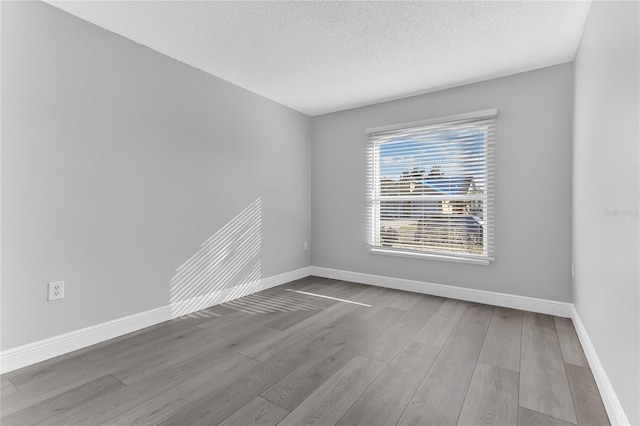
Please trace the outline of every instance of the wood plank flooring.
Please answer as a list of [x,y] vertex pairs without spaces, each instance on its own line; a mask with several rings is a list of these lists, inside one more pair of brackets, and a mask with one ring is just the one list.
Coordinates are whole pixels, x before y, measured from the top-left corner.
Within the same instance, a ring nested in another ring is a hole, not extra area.
[[7,425],[265,425],[609,425],[602,401],[571,321],[563,318],[315,277],[310,277],[188,315],[1,376],[0,424]]

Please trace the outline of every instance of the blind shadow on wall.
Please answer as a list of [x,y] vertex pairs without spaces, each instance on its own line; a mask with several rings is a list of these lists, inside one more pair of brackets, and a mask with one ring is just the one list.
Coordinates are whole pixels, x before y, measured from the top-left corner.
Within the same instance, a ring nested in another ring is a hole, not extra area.
[[260,196],[218,231],[201,244],[200,249],[180,266],[176,270],[170,282],[170,304],[173,318],[187,314],[258,291],[261,283],[261,222],[262,214]]

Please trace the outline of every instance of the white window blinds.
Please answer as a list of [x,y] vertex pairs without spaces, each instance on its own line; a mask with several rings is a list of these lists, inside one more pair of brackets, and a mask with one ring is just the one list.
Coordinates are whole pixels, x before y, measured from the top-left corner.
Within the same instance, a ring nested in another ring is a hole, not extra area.
[[367,152],[368,170],[368,244],[374,252],[427,256],[449,260],[457,260],[488,264],[493,258],[494,232],[494,157],[496,109],[444,118],[367,130],[368,142]]

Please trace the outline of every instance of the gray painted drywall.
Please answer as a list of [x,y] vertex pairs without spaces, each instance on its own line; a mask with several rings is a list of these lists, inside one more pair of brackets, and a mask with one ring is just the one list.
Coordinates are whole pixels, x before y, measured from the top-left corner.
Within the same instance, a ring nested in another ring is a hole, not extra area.
[[574,149],[573,156],[573,254],[575,265],[575,275],[573,287],[574,304],[616,393],[631,424],[640,424],[640,257],[639,245],[640,139],[640,58],[640,5],[636,2],[593,2],[575,61]]
[[[312,264],[316,266],[372,274],[569,302],[571,298],[570,262],[571,258],[571,208],[572,64],[564,64],[539,70],[390,102],[314,117],[312,124]],[[366,228],[366,193],[365,128],[414,121],[480,110],[498,108],[496,155],[496,224],[495,263],[485,266],[369,254],[365,246]]]
[[[176,269],[201,250],[201,245],[210,237],[217,246],[194,271],[201,272],[214,262],[235,262],[223,287],[231,286],[258,265],[263,278],[309,266],[310,254],[302,249],[310,234],[310,118],[39,2],[2,2],[2,350],[169,304]],[[46,282],[65,280],[66,296],[62,301],[46,302]],[[183,295],[199,295],[205,281],[181,280],[182,285],[195,285]],[[226,233],[249,244],[229,246],[222,237]],[[248,251],[260,243],[256,257]],[[245,208],[253,214],[238,217]],[[224,228],[230,223],[240,228]]]

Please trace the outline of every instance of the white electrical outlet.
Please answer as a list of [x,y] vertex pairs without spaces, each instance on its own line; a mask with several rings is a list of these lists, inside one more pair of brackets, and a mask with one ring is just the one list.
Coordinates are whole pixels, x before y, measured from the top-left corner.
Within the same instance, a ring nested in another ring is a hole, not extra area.
[[308,242],[304,242],[303,247],[304,251],[307,251],[308,249]]
[[48,282],[48,301],[58,300],[64,298],[64,281],[60,281],[56,282]]

